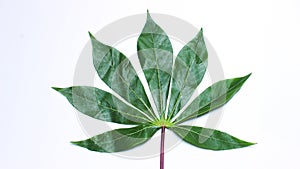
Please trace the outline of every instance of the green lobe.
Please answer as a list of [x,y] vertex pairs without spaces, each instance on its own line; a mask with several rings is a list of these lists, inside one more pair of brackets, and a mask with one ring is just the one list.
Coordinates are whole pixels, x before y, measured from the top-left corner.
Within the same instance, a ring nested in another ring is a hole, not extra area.
[[151,107],[143,86],[136,72],[127,57],[116,49],[102,43],[97,40],[90,34],[93,50],[93,60],[94,66],[100,78],[113,90],[117,93],[123,98],[130,103],[139,109],[144,112],[150,117],[154,120],[156,118]]
[[200,148],[212,150],[227,150],[241,148],[253,145],[256,143],[252,143],[241,140],[226,133],[216,130],[205,128],[194,126],[174,126],[170,129],[174,132],[181,138],[188,143]]
[[202,28],[199,33],[188,43],[181,50],[176,58],[173,70],[172,77],[173,79],[171,93],[170,102],[168,110],[168,119],[172,119],[184,106],[188,101],[197,87],[201,82],[206,71],[207,65],[207,59],[208,55],[206,47],[204,40]]
[[79,111],[84,114],[97,119],[109,122],[113,122],[123,124],[140,124],[147,123],[150,121],[146,115],[139,111],[131,107],[120,100],[111,94],[97,88],[84,86],[74,86],[76,87],[62,88],[52,88],[54,89],[66,97],[71,104]]
[[137,43],[138,57],[145,75],[147,81],[157,109],[161,116],[163,116],[166,108],[168,93],[170,84],[172,67],[173,63],[173,51],[171,43],[168,37],[164,31],[153,21],[149,13],[147,13],[147,20],[142,32],[139,37]]
[[158,128],[151,126],[144,125],[140,125],[140,126],[129,128],[118,129],[110,131],[104,133],[82,141],[72,142],[74,144],[88,149],[92,151],[103,152],[111,153],[114,152],[118,152],[128,150],[133,148],[148,141],[155,133],[159,128]]
[[251,74],[245,75],[247,76],[236,78],[223,80],[216,83],[209,87],[205,90],[197,97],[192,102],[176,119],[174,122],[178,124],[188,120],[191,119],[201,116],[222,106],[228,102],[240,89],[245,82],[250,76]]

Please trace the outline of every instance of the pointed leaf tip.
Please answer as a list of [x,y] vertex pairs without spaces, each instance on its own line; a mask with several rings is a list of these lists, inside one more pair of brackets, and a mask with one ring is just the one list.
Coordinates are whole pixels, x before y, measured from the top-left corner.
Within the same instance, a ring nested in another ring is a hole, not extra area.
[[196,37],[201,38],[203,38],[204,40],[203,33],[203,28],[201,28],[197,35],[196,36]]
[[259,143],[248,142],[249,144],[249,146],[258,144]]
[[93,150],[92,147],[85,147],[84,141],[71,141],[70,143],[75,146],[83,147],[84,148],[88,148],[89,150]]
[[204,40],[203,29],[202,27],[200,30],[200,34],[202,38],[203,37]]
[[63,88],[54,87],[50,87],[53,89],[57,91],[59,91]]
[[244,76],[239,78],[243,79],[244,83],[247,79],[248,81],[248,78],[253,74],[251,73],[248,74]]
[[247,75],[245,77],[249,78],[252,74],[252,72]]
[[80,145],[80,141],[71,141],[70,143],[74,145],[80,146],[78,145]]
[[147,10],[147,20],[152,20],[152,18],[149,12],[149,10]]
[[76,144],[76,141],[70,141],[71,144]]
[[91,39],[95,39],[95,38],[89,30],[88,32]]

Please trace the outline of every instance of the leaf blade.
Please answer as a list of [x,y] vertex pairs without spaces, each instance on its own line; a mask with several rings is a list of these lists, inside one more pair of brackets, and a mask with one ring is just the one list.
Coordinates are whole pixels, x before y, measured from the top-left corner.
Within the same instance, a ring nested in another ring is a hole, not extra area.
[[171,128],[171,130],[186,142],[200,148],[217,151],[220,150],[227,150],[241,148],[250,146],[255,144],[256,143],[252,143],[241,140],[226,133],[220,131],[207,128],[200,127],[194,126],[184,126],[186,125],[176,126],[176,125]]
[[90,33],[91,40],[93,49],[93,63],[96,70],[99,76],[102,80],[104,82],[113,90],[117,93],[123,98],[131,104],[139,109],[144,112],[153,119],[157,119],[152,109],[149,101],[143,86],[136,72],[128,58],[123,54],[116,49],[110,46],[104,44],[99,41]]
[[188,43],[182,48],[175,60],[175,63],[173,68],[172,77],[173,80],[170,100],[168,112],[168,119],[172,119],[184,106],[188,101],[202,80],[207,68],[207,59],[208,55],[203,35],[203,30],[201,29],[197,35]]
[[147,20],[142,32],[139,37],[137,43],[138,57],[145,75],[147,81],[156,106],[158,111],[163,118],[164,114],[166,108],[167,100],[171,78],[172,67],[173,63],[173,51],[171,43],[167,35],[160,26],[155,23],[147,11]]
[[224,105],[225,104],[237,93],[246,81],[251,75],[251,73],[243,77],[234,78],[230,79],[223,80],[216,83],[206,89],[197,97],[192,102],[176,119],[174,122],[178,124],[193,118],[196,118],[205,114]]
[[70,102],[72,106],[82,113],[93,118],[104,121],[117,123],[124,124],[138,124],[149,123],[150,119],[145,115],[141,112],[131,107],[120,100],[111,94],[97,88],[85,86],[72,86],[74,87],[62,88],[52,88],[57,91],[67,98],[68,101]]
[[109,131],[85,140],[73,142],[72,143],[81,147],[83,147],[93,151],[108,153],[124,151],[131,149],[146,142],[147,141],[153,136],[158,129],[158,128],[151,126],[144,125],[140,125],[132,128],[125,128],[113,130]]

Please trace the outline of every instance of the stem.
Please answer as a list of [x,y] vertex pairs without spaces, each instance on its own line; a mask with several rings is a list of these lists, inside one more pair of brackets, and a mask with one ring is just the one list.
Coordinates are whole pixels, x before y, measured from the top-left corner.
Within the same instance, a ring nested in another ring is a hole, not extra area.
[[164,169],[164,147],[165,133],[165,126],[162,126],[161,135],[161,139],[160,154],[160,169]]

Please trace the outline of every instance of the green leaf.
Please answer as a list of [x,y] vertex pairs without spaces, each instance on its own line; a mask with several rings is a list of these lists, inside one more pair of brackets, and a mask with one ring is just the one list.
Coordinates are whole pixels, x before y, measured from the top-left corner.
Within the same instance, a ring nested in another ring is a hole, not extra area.
[[90,33],[93,52],[93,64],[100,78],[117,94],[123,98],[122,99],[102,90],[93,87],[81,86],[77,86],[66,88],[52,88],[66,97],[71,104],[78,110],[84,114],[99,120],[124,124],[136,125],[135,127],[118,129],[113,130],[97,135],[86,140],[71,142],[74,144],[88,149],[93,151],[110,153],[124,151],[128,150],[146,142],[161,128],[161,160],[160,167],[163,168],[164,164],[164,150],[165,128],[170,129],[185,141],[191,144],[201,148],[213,150],[221,150],[234,149],[253,145],[254,143],[247,142],[220,131],[201,127],[178,125],[186,121],[203,115],[226,104],[240,89],[244,82],[249,78],[250,74],[246,76],[220,81],[207,88],[184,110],[182,110],[202,80],[207,68],[207,61],[208,54],[203,35],[202,28],[197,35],[181,49],[173,65],[173,49],[169,38],[162,28],[155,23],[147,11],[147,21],[138,39],[137,43],[138,57],[154,101],[160,117],[157,117],[150,103],[144,88],[139,78],[137,73],[129,60],[126,56],[116,49],[100,42]]
[[151,126],[144,125],[140,125],[140,126],[129,128],[118,129],[106,132],[102,134],[98,135],[86,140],[74,142],[71,142],[74,144],[88,149],[92,151],[103,152],[111,153],[112,152],[118,152],[128,150],[146,142],[147,141],[152,137],[159,128]]
[[164,31],[153,21],[149,13],[147,13],[147,20],[142,32],[139,37],[137,43],[138,57],[140,62],[154,100],[156,106],[158,111],[163,118],[166,107],[168,94],[170,84],[171,76],[173,61],[173,51],[171,43],[168,37]]
[[205,73],[207,65],[207,57],[208,55],[204,40],[202,28],[193,40],[191,40],[188,44],[183,47],[176,58],[173,70],[172,78],[173,78],[171,94],[169,106],[168,111],[168,119],[172,119],[184,106],[188,101],[197,87],[200,83]]
[[93,60],[94,66],[99,76],[108,86],[122,97],[127,101],[139,109],[144,112],[153,119],[157,119],[152,109],[149,101],[146,94],[143,86],[136,72],[127,57],[116,49],[100,42],[96,40],[94,36],[90,34],[93,50]]
[[109,93],[104,91],[97,88],[84,86],[74,86],[76,87],[62,88],[52,88],[54,89],[66,97],[68,100],[76,109],[84,114],[97,119],[109,122],[112,122],[124,124],[138,124],[149,123],[149,118],[141,112],[131,107]]
[[194,100],[178,117],[174,122],[178,124],[188,120],[194,118],[201,116],[224,105],[225,104],[237,93],[248,78],[250,77],[251,73],[243,77],[236,78],[223,80],[216,83],[209,87],[205,90],[197,97]]
[[181,138],[185,141],[197,147],[205,149],[214,150],[225,150],[241,148],[253,145],[256,143],[252,143],[241,140],[226,133],[216,130],[201,127],[193,126],[184,126],[182,125],[178,126],[176,125],[171,128],[170,129],[174,132]]

